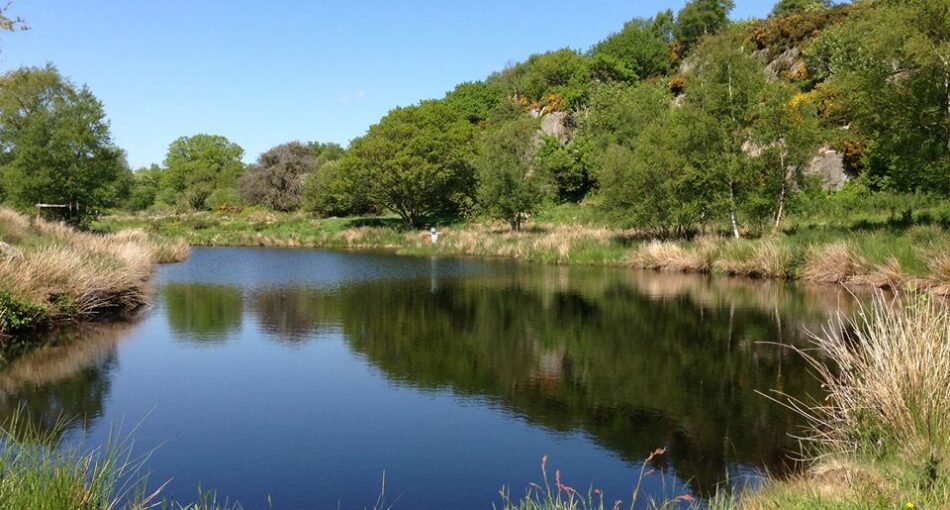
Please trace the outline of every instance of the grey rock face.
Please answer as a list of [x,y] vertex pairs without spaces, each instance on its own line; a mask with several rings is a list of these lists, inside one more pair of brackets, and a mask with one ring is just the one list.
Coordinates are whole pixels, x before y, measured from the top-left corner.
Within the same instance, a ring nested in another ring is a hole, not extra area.
[[841,189],[850,178],[849,174],[845,170],[843,154],[827,146],[823,146],[819,150],[805,170],[804,174],[820,177],[825,187],[831,189]]
[[548,136],[555,137],[562,145],[570,142],[573,132],[573,119],[567,112],[552,112],[541,116],[541,132]]

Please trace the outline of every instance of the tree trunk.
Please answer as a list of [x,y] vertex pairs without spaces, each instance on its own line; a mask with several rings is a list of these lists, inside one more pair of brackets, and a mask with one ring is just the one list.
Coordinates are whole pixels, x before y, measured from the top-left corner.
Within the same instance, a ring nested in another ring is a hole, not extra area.
[[736,209],[735,195],[734,188],[734,183],[730,181],[730,221],[733,233],[734,239],[740,239],[740,233],[738,227]]
[[780,191],[778,199],[778,204],[775,218],[775,222],[773,232],[778,232],[784,212],[785,201],[789,177],[789,173],[785,166],[785,156],[783,153],[780,159],[780,163],[782,171],[782,179]]
[[524,219],[524,215],[521,213],[517,213],[510,221],[511,226],[511,230],[520,232],[522,229]]

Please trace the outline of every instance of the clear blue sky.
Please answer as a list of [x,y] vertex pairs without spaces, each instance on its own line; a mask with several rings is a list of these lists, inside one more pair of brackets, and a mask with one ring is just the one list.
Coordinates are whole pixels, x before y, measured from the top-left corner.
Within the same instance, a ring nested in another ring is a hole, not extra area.
[[[557,0],[488,0],[464,2],[441,0],[325,0],[213,1],[204,0],[15,0],[9,13],[24,17],[33,29],[23,33],[5,34],[0,45],[0,71],[50,62],[77,84],[87,84],[105,105],[116,143],[127,150],[132,167],[161,162],[169,142],[180,136],[204,132],[223,135],[244,147],[248,162],[273,145],[292,140],[316,140],[347,144],[393,107],[443,95],[459,82],[480,79],[510,62],[523,60],[530,54],[563,47],[586,49],[634,16],[649,16],[663,8],[679,9],[684,0],[608,0],[584,2]],[[764,16],[774,2],[770,0],[737,0],[733,18]]]

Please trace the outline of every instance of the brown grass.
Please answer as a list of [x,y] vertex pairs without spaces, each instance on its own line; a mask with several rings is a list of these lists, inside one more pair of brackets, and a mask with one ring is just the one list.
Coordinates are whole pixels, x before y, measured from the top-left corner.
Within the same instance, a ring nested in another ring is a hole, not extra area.
[[708,272],[711,268],[711,263],[704,255],[703,250],[689,250],[674,242],[653,240],[634,252],[630,259],[630,263],[633,267],[668,272],[694,272],[701,273]]
[[933,257],[929,264],[931,274],[926,284],[931,292],[937,295],[944,296],[950,296],[950,254],[943,254]]
[[727,275],[738,276],[744,276],[752,278],[768,278],[783,279],[789,277],[787,270],[791,256],[790,250],[785,246],[772,241],[764,241],[755,245],[750,256],[734,258],[727,255],[716,261],[715,267]]
[[807,281],[819,283],[845,283],[861,271],[862,263],[851,252],[846,243],[840,242],[812,248],[807,252],[802,278]]
[[912,485],[927,484],[946,484],[950,475],[950,327],[950,304],[944,300],[920,296],[908,303],[878,295],[869,308],[863,308],[853,317],[838,316],[814,339],[821,355],[806,355],[829,393],[825,401],[812,407],[797,406],[812,423],[814,429],[806,441],[821,455],[833,454],[846,458],[885,459],[900,467]]
[[[148,280],[156,263],[181,260],[188,255],[188,247],[183,241],[152,238],[141,230],[124,231],[113,234],[96,234],[78,231],[64,224],[28,219],[12,211],[0,209],[0,218],[3,222],[2,240],[18,244],[23,257],[0,257],[0,290],[10,294],[20,301],[44,307],[47,311],[46,320],[89,318],[105,313],[130,311],[147,303],[149,292]],[[0,335],[7,332],[2,330],[5,321],[0,321]]]

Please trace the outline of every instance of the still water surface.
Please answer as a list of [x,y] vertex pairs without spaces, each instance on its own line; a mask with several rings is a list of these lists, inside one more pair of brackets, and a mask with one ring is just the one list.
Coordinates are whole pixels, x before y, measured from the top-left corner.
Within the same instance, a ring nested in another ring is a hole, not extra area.
[[171,479],[165,493],[192,500],[199,484],[254,508],[266,507],[268,494],[278,508],[365,508],[374,504],[385,471],[387,499],[397,508],[490,508],[503,484],[519,496],[530,481],[540,481],[539,460],[549,454],[549,469],[560,468],[565,482],[585,489],[592,483],[606,492],[608,500],[628,499],[645,455],[663,446],[668,452],[654,461],[644,490],[652,496],[707,495],[722,483],[743,484],[759,473],[785,471],[802,420],[757,393],[776,389],[797,398],[821,394],[798,354],[769,342],[804,345],[806,329],[817,330],[832,310],[848,301],[833,290],[800,288],[780,283],[656,274],[617,269],[543,266],[507,262],[253,248],[196,248],[187,262],[162,267],[157,276],[155,305],[133,323],[81,328],[68,333],[74,341],[27,357],[0,374],[0,414],[25,402],[33,419],[49,424],[62,413],[78,417],[66,439],[99,442],[115,425],[136,426],[135,445],[139,451],[157,448],[146,464],[155,484]]

